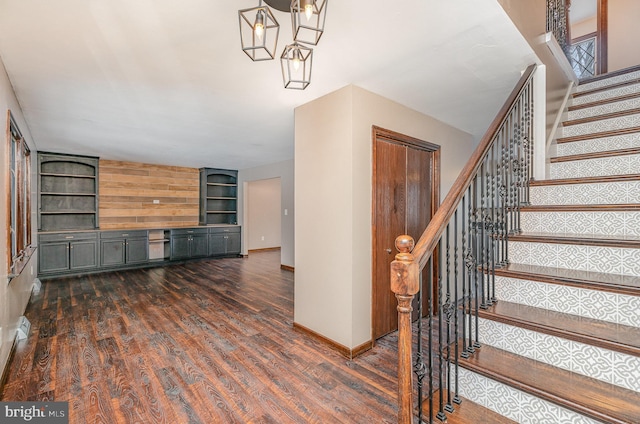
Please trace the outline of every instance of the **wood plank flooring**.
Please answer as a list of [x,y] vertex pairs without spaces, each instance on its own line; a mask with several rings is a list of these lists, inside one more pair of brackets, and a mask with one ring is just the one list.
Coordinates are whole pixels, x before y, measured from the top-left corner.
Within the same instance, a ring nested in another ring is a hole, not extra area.
[[39,295],[34,295],[25,315],[33,323],[29,338],[20,342],[9,366],[9,376],[1,397],[5,401],[34,400],[69,401],[71,423],[385,423],[397,422],[396,381],[397,340],[395,334],[382,338],[373,349],[350,361],[321,343],[293,329],[293,274],[279,268],[279,252],[261,252],[244,259],[216,259],[158,268],[106,273],[45,281]]

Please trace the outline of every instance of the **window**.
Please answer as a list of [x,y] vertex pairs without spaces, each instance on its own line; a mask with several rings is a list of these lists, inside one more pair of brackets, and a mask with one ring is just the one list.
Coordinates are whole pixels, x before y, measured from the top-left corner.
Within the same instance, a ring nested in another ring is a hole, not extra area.
[[8,132],[7,136],[8,144],[8,157],[9,163],[7,168],[10,175],[8,176],[9,188],[7,195],[9,225],[7,237],[8,243],[7,251],[10,276],[19,275],[26,264],[32,252],[31,239],[31,158],[30,150],[9,110],[7,121]]

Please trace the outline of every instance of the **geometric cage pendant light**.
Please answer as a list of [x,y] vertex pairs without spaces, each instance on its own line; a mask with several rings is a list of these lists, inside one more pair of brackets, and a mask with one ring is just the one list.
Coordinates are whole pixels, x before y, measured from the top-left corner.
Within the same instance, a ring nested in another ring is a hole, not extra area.
[[275,58],[277,45],[277,41],[280,27],[275,17],[269,7],[262,4],[262,0],[260,0],[257,7],[241,10],[238,11],[239,16],[240,32],[242,50],[254,61],[271,60]]
[[323,34],[327,7],[327,0],[292,0],[291,5],[291,14],[293,35],[295,41],[307,44],[316,45]]
[[242,49],[253,61],[270,60],[275,58],[279,29],[279,25],[271,9],[291,13],[292,31],[294,42],[286,46],[280,58],[283,78],[285,88],[303,90],[310,84],[313,50],[302,44],[317,45],[324,31],[324,27],[328,0],[263,0],[259,0],[259,6],[249,9],[239,10],[239,18]]

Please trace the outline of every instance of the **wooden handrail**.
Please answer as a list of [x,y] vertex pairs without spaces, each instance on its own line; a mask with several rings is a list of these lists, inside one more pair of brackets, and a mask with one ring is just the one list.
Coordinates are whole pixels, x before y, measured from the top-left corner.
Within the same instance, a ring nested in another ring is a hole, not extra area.
[[536,68],[535,63],[526,68],[526,69],[515,87],[489,127],[478,146],[461,172],[431,220],[412,251],[413,256],[419,264],[419,269],[423,269],[436,246],[448,223],[453,215],[465,192],[468,188],[488,151],[491,147],[492,142],[516,100],[520,95]]

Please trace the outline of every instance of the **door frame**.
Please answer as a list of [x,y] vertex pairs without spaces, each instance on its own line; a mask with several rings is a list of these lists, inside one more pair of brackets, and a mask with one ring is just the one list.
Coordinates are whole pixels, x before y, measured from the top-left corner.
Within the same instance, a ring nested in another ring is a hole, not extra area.
[[[376,339],[373,333],[375,326],[374,324],[376,319],[374,305],[376,297],[377,289],[375,282],[375,272],[378,255],[383,253],[377,251],[376,247],[377,243],[377,233],[375,229],[377,205],[375,191],[378,184],[379,176],[376,168],[377,158],[376,146],[378,141],[382,141],[401,145],[429,152],[431,156],[432,169],[431,170],[431,205],[430,218],[432,218],[439,207],[440,201],[440,179],[441,175],[440,152],[441,146],[436,144],[377,126],[372,125],[372,187],[372,243],[371,247],[372,253],[371,271],[372,277],[371,285],[372,289],[371,306],[372,304],[371,317],[371,339],[374,344]],[[433,289],[434,293],[438,291],[435,283]],[[434,268],[434,275],[438,270]],[[391,291],[390,284],[387,290]],[[434,278],[434,282],[438,281]]]

